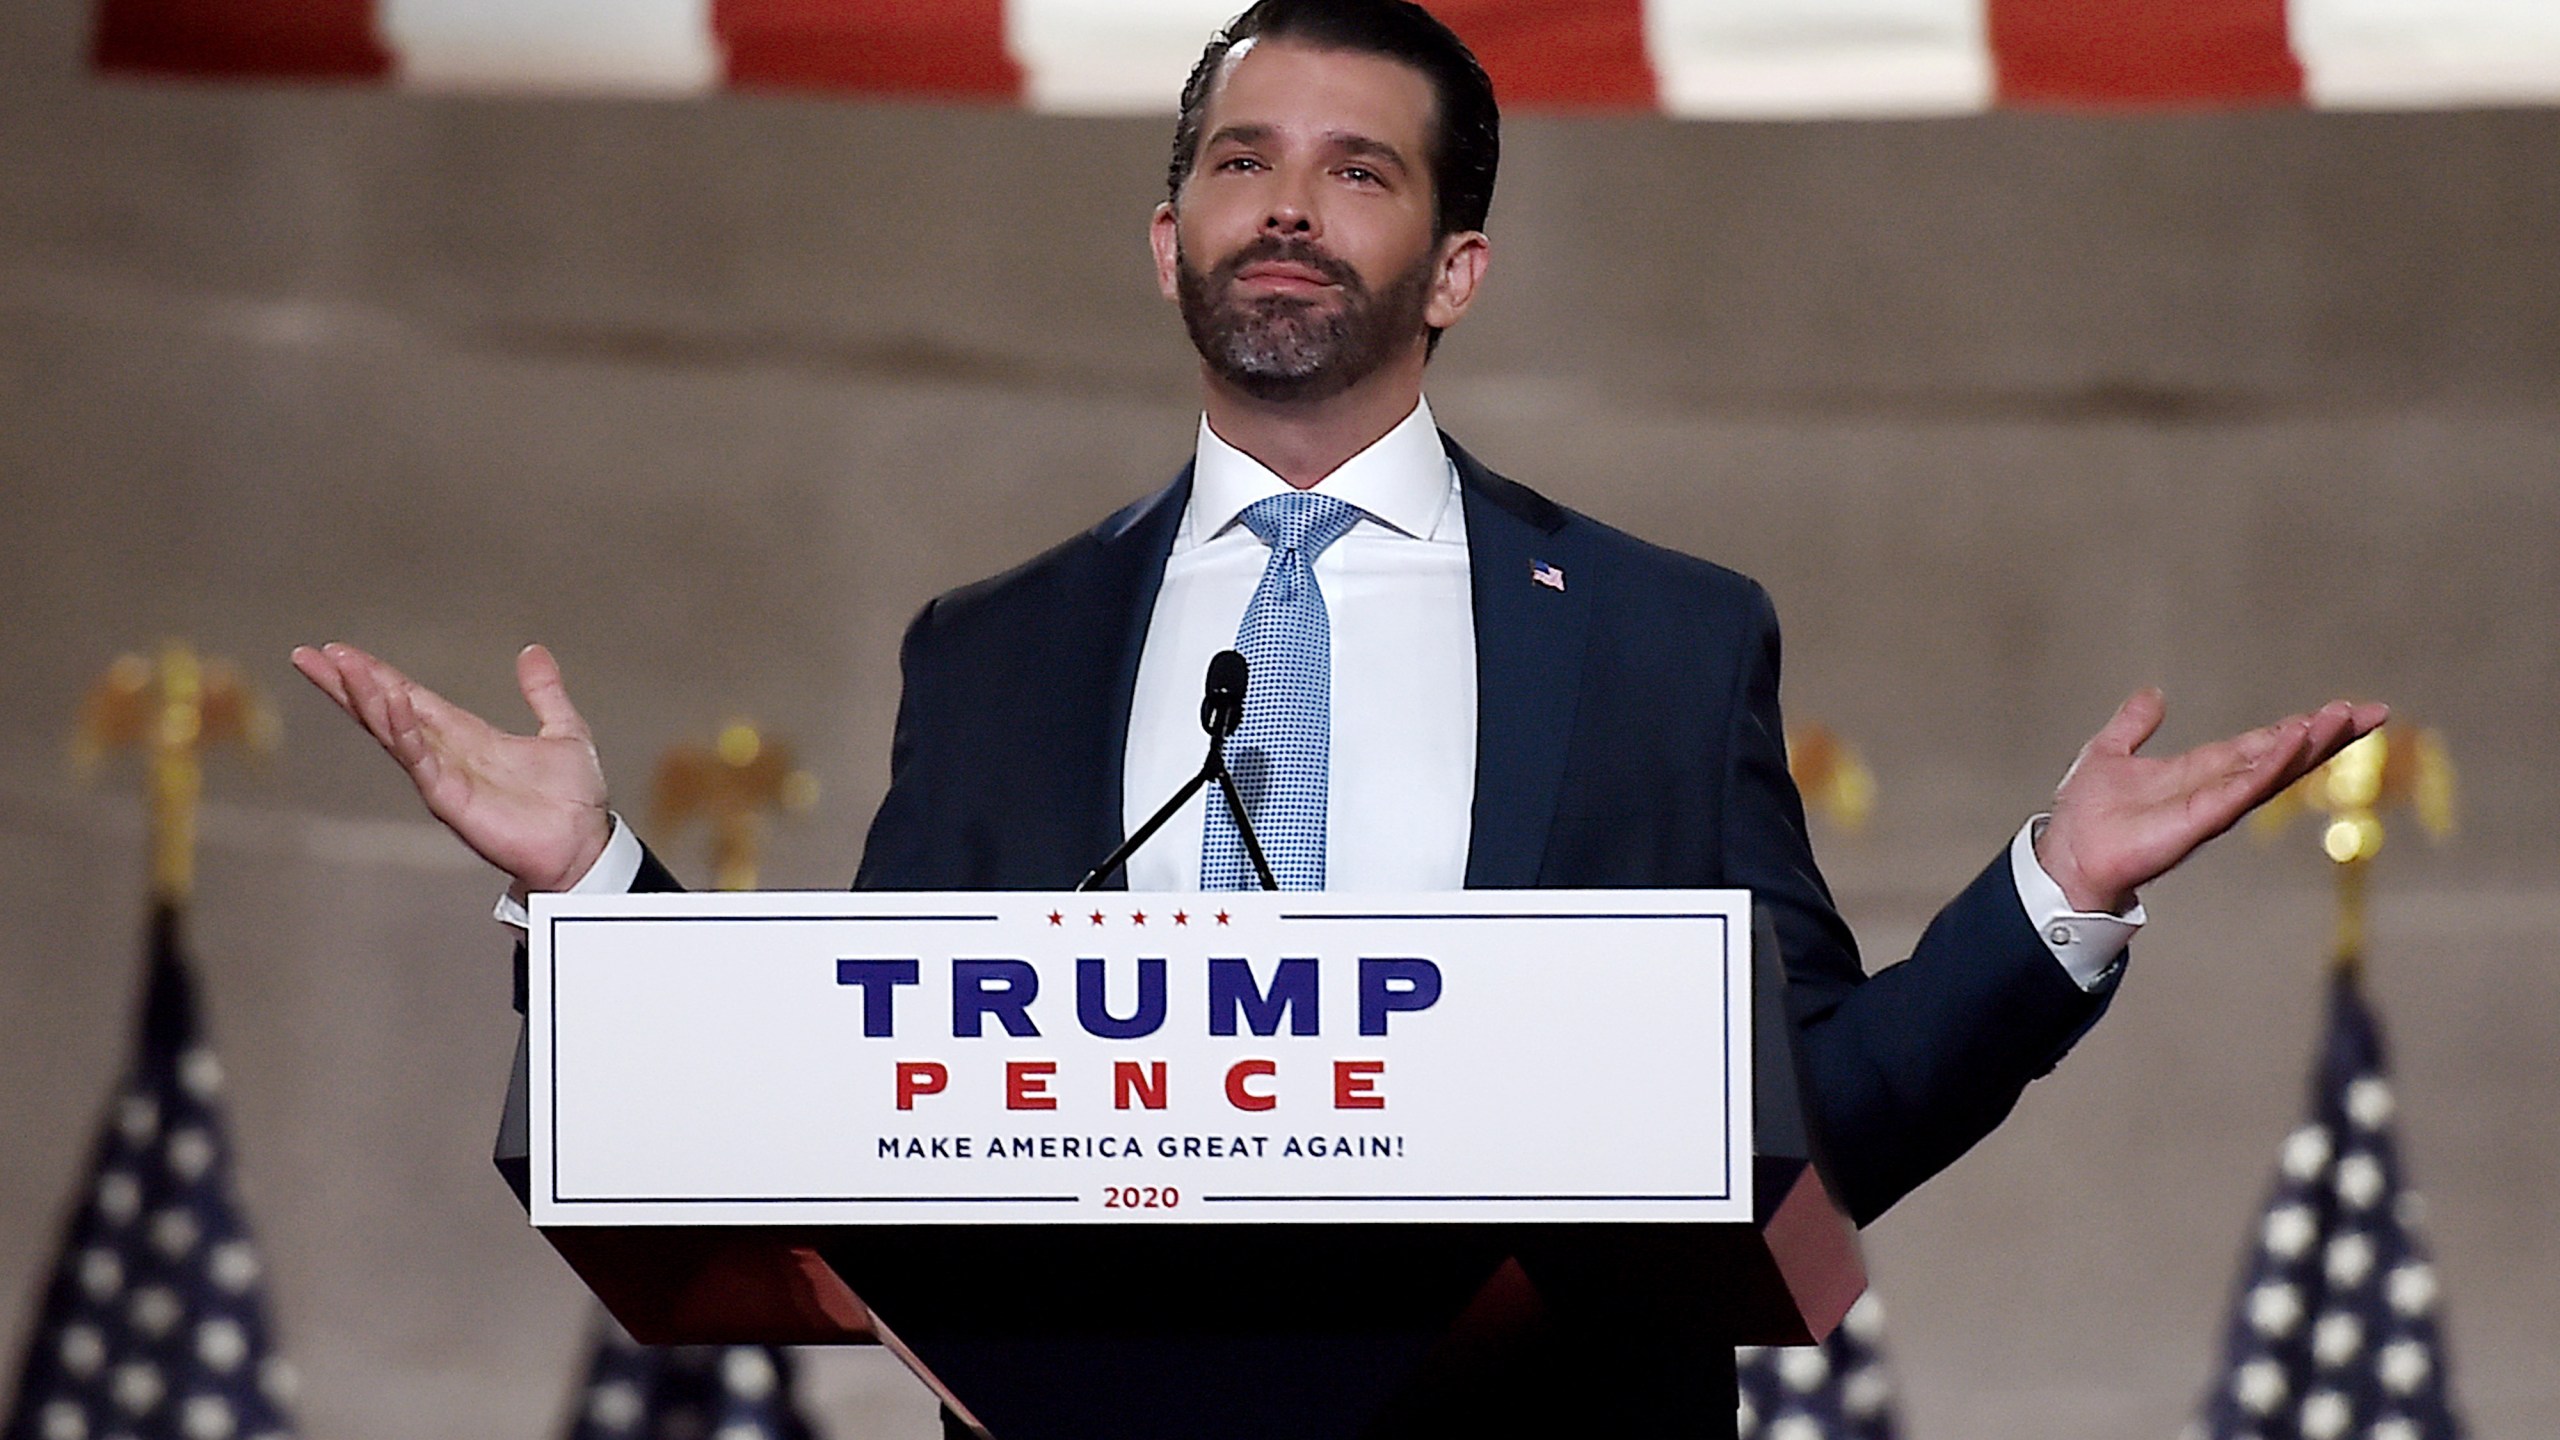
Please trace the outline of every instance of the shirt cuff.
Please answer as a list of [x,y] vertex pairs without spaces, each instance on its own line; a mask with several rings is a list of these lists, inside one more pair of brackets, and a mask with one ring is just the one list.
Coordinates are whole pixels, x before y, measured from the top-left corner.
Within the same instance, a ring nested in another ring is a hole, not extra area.
[[2012,878],[2028,919],[2054,958],[2083,990],[2094,993],[2113,987],[2123,973],[2125,952],[2133,935],[2147,922],[2147,914],[2139,900],[2123,915],[2075,911],[2056,882],[2044,870],[2034,851],[2034,840],[2052,817],[2039,813],[2022,826],[2010,848]]
[[[576,894],[616,894],[629,892],[638,876],[644,853],[640,842],[618,815],[614,815],[608,843],[587,872],[562,893]],[[530,918],[528,908],[510,893],[502,893],[492,912],[494,920],[521,930],[529,927]]]

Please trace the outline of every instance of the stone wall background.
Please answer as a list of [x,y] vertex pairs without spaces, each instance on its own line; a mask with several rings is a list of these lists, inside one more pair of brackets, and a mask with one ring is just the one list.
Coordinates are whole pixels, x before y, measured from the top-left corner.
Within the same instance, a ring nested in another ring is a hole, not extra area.
[[[583,1296],[484,1168],[511,1020],[489,875],[417,815],[403,782],[284,666],[293,642],[356,638],[488,714],[516,716],[507,657],[532,637],[556,647],[614,773],[636,792],[660,748],[744,710],[797,738],[826,799],[777,838],[768,884],[841,884],[883,780],[899,628],[929,594],[1002,567],[1163,481],[1189,447],[1189,353],[1148,281],[1141,238],[1168,126],[752,97],[685,103],[436,99],[383,92],[95,83],[76,0],[32,0],[0,11],[0,1054],[0,1350],[13,1360],[97,1113],[126,1048],[138,968],[141,820],[127,784],[75,786],[60,751],[77,696],[111,655],[176,633],[249,664],[283,704],[289,745],[265,771],[217,765],[194,928],[248,1193],[313,1437],[548,1434],[581,1342]],[[1763,577],[1789,623],[1789,705],[1862,743],[1885,788],[1872,833],[1817,838],[1874,963],[1890,960],[2011,831],[2125,689],[2166,685],[2170,744],[2193,743],[2339,692],[2380,695],[2446,732],[2465,771],[2464,834],[2433,852],[2403,823],[2380,870],[2373,981],[2396,1040],[2406,1152],[2432,1207],[2461,1391],[2484,1438],[2560,1428],[2559,1294],[2560,716],[2560,114],[2322,115],[2271,113],[1776,126],[1521,118],[1511,126],[1491,299],[1442,352],[1434,409],[1479,455],[1580,509]],[[2157,919],[2114,1014],[1998,1135],[1869,1233],[1914,1437],[2172,1434],[2213,1365],[2226,1289],[2308,1069],[2329,911],[2324,868],[2301,833],[2277,849],[2231,838],[2149,896]],[[819,1356],[808,1381],[838,1435],[928,1436],[930,1401],[873,1352]]]

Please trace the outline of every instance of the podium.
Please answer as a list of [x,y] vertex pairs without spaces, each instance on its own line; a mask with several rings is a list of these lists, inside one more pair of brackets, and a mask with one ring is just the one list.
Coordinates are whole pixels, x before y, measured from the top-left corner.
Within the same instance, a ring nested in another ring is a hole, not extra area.
[[971,1429],[995,1440],[1349,1440],[1546,1433],[1716,1433],[1731,1405],[1727,1347],[1819,1342],[1865,1288],[1853,1227],[1833,1199],[1803,1104],[1773,929],[1740,892],[1514,892],[1426,896],[1127,896],[809,896],[538,897],[527,1029],[501,1150],[523,1157],[535,1224],[627,1330],[642,1342],[884,1343]]

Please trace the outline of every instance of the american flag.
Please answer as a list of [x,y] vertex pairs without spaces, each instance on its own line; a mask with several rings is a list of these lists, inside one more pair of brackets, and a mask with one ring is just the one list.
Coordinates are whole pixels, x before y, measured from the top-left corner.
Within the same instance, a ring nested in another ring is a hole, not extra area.
[[[1995,106],[2105,107],[2300,104],[2348,108],[2560,103],[2560,39],[2541,0],[1832,0],[1448,0],[1435,6],[1480,56],[1508,110],[1647,110],[1698,118],[1865,118],[1971,113]],[[428,90],[690,94],[727,89],[778,89],[1026,105],[1050,113],[1168,115],[1209,34],[1243,7],[1243,0],[551,0],[499,5],[482,0],[96,0],[94,61],[108,72],[242,79],[298,77],[391,83]]]
[[63,1244],[24,1358],[4,1440],[279,1440],[294,1433],[287,1411],[294,1373],[274,1352],[256,1252],[233,1194],[230,1151],[219,1108],[222,1068],[200,1035],[193,983],[182,951],[179,911],[163,905],[153,915],[139,1040],[130,1069],[109,1105],[84,1187],[74,1200]]
[[1737,1440],[1896,1440],[1900,1433],[1893,1405],[1893,1390],[1882,1352],[1884,1318],[1881,1304],[1872,1291],[1861,1297],[1824,1345],[1800,1347],[1748,1347],[1737,1351],[1740,1390],[1736,1429]]
[[609,1319],[600,1319],[586,1377],[564,1431],[564,1440],[813,1440],[815,1432],[794,1399],[794,1368],[787,1351],[764,1345],[641,1346]]
[[2405,1184],[2392,1124],[2394,1106],[2378,1020],[2362,996],[2353,965],[2341,965],[2333,978],[2324,1043],[2311,1094],[2310,1117],[2284,1141],[2277,1179],[2246,1262],[2227,1328],[2224,1363],[2186,1434],[2196,1440],[2448,1440],[2463,1433],[2454,1409],[2438,1320],[2438,1280],[2422,1240],[2422,1198]]

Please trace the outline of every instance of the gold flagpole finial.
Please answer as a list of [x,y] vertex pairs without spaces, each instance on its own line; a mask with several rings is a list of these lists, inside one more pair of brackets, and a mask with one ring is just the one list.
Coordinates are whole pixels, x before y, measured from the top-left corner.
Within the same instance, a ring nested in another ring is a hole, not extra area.
[[2252,820],[2253,831],[2264,839],[2277,835],[2306,812],[2322,816],[2321,845],[2337,874],[2339,909],[2332,958],[2342,968],[2360,965],[2364,947],[2367,872],[2387,837],[2382,815],[2394,808],[2409,808],[2431,840],[2440,844],[2455,832],[2458,781],[2446,747],[2437,731],[2398,724],[2361,737],[2264,806]]
[[710,822],[716,888],[729,891],[755,889],[767,812],[777,809],[796,812],[808,809],[817,799],[817,781],[806,771],[795,768],[789,744],[763,733],[749,721],[735,720],[723,727],[710,745],[682,744],[670,748],[660,760],[653,788],[653,828],[671,834],[698,818]]
[[183,904],[192,890],[204,751],[227,742],[260,756],[273,751],[281,729],[273,707],[226,661],[201,659],[188,645],[174,640],[165,642],[154,659],[128,654],[114,661],[85,697],[72,743],[72,761],[85,779],[114,751],[133,748],[143,753],[150,827],[152,895],[157,902]]
[[1790,728],[1785,738],[1790,773],[1808,805],[1851,834],[1861,833],[1871,817],[1876,795],[1876,781],[1857,749],[1824,724],[1811,722]]

